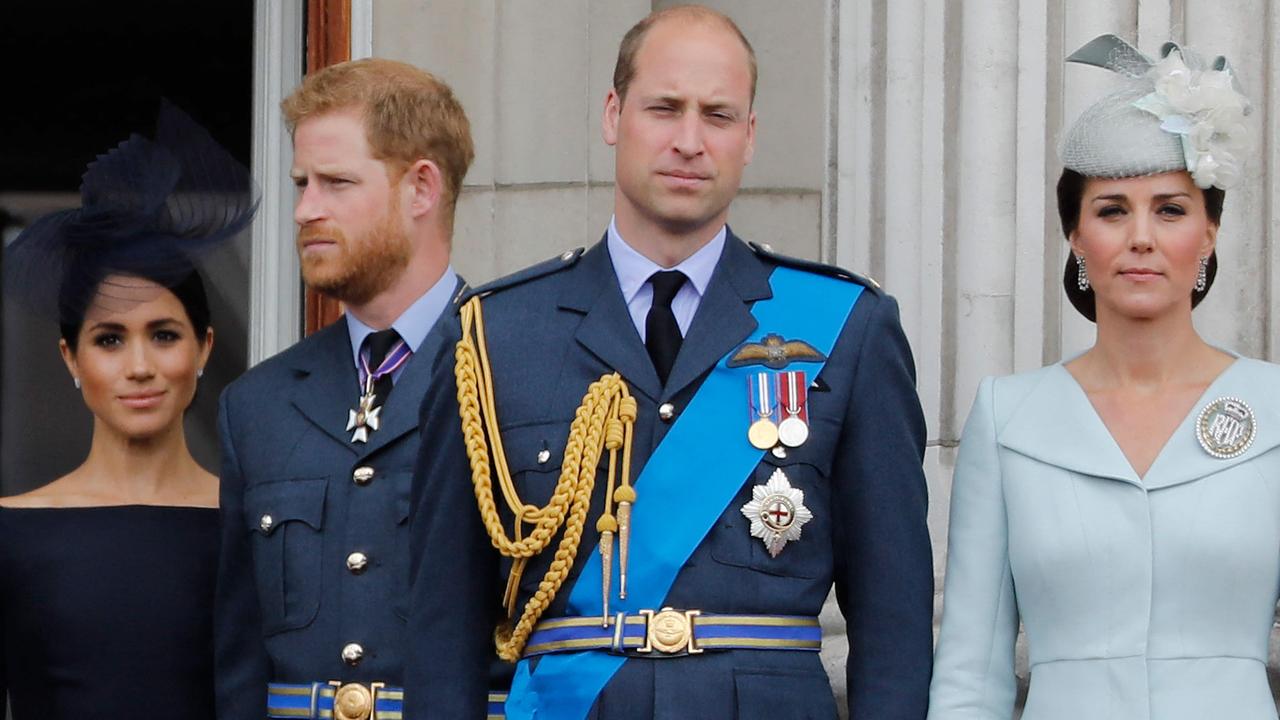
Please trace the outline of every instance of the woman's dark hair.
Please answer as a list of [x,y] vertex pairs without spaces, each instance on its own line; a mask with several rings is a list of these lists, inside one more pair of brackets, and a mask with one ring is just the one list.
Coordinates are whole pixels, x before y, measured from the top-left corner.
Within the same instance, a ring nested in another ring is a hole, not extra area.
[[59,325],[62,338],[74,353],[77,349],[78,337],[88,309],[100,292],[104,280],[111,275],[138,277],[155,283],[171,291],[181,303],[194,329],[197,342],[203,343],[211,322],[211,313],[207,295],[201,275],[193,263],[187,258],[165,262],[140,264],[126,263],[115,265],[100,258],[82,258],[69,264],[59,291]]
[[[1084,190],[1088,177],[1074,170],[1064,169],[1057,185],[1057,195],[1058,211],[1064,236],[1068,239],[1078,227],[1081,213]],[[1093,289],[1080,290],[1077,284],[1078,264],[1074,253],[1069,252],[1064,272],[1063,283],[1068,298],[1077,311],[1092,322],[1096,322],[1096,299]],[[1215,225],[1220,225],[1225,199],[1225,191],[1215,186],[1202,190],[1208,219]],[[1196,307],[1208,293],[1215,279],[1218,265],[1215,249],[1209,258],[1206,270],[1206,285],[1204,290],[1192,291],[1192,308]]]

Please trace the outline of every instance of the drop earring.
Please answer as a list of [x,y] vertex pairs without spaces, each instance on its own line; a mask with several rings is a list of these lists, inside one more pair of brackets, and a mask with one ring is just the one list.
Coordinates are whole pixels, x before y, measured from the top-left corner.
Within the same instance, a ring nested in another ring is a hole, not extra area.
[[77,390],[81,389],[81,382],[79,378],[77,377],[73,377],[73,384],[75,388]]
[[1207,288],[1207,268],[1209,259],[1208,255],[1200,258],[1199,268],[1195,284],[1195,290],[1198,292],[1204,292]]
[[1090,289],[1090,285],[1087,273],[1085,259],[1082,255],[1076,256],[1077,262],[1077,286],[1079,290],[1086,291]]
[[198,368],[196,372],[196,376],[197,380],[201,379],[203,376],[204,372],[203,368]]

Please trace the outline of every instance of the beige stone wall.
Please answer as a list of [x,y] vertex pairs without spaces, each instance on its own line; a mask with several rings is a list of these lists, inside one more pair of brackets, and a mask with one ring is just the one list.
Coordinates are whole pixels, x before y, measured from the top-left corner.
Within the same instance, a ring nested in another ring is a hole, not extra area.
[[[599,239],[608,223],[613,203],[613,151],[600,137],[600,116],[611,79],[618,43],[627,29],[648,12],[669,3],[628,0],[542,0],[535,2],[488,0],[380,0],[373,6],[373,54],[406,61],[440,75],[456,90],[471,119],[478,154],[459,202],[454,263],[472,283],[481,282]],[[825,69],[828,3],[815,0],[781,3],[755,0],[714,3],[737,17],[758,51],[761,68],[757,108],[759,128],[758,149],[729,222],[747,238],[770,242],[782,251],[818,259],[823,231],[823,198],[826,181],[827,76]]]

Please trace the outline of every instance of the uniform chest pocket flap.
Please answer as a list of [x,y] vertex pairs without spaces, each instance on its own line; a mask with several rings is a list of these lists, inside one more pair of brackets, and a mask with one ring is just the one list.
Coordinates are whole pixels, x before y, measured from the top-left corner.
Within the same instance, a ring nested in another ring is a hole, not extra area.
[[[570,422],[542,422],[503,428],[501,434],[506,459],[522,503],[541,507],[550,500],[553,491],[560,478]],[[607,467],[607,454],[601,459],[601,467]]]
[[262,611],[263,631],[268,635],[309,626],[318,612],[322,588],[322,531],[327,483],[325,477],[287,480],[255,485],[246,490],[244,523],[251,536],[255,581]]
[[[816,445],[791,451],[780,458],[768,452],[750,474],[734,499],[728,505],[708,537],[711,556],[722,564],[750,569],[774,576],[813,579],[827,576],[831,571],[831,497],[829,456]],[[809,519],[798,526],[798,537],[788,542],[777,556],[771,555],[762,539],[751,535],[752,522],[741,510],[753,499],[756,486],[766,488],[776,472],[787,487],[785,495],[789,502],[781,505],[789,513],[802,506],[810,513]]]

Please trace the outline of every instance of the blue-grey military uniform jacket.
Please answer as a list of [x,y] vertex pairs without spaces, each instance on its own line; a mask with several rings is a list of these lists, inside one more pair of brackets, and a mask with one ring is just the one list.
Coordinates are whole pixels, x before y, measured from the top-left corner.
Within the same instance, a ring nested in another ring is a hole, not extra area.
[[[268,683],[381,682],[398,687],[402,682],[404,630],[408,611],[408,520],[412,469],[418,447],[418,409],[430,376],[430,365],[442,344],[442,322],[456,313],[449,307],[406,364],[381,412],[381,427],[364,443],[352,443],[346,420],[358,397],[358,381],[345,317],[250,370],[225,390],[220,403],[222,544],[215,609],[217,714],[220,720],[263,720]],[[460,279],[454,297],[465,287]]]
[[[811,438],[781,458],[768,452],[691,556],[666,597],[666,605],[712,613],[818,615],[833,583],[848,626],[850,649],[847,670],[851,717],[920,720],[926,712],[931,657],[932,573],[922,461],[926,430],[914,384],[914,366],[893,299],[869,286],[857,302],[809,395]],[[634,478],[716,363],[757,329],[751,304],[772,295],[768,277],[780,263],[829,274],[837,270],[782,258],[730,236],[663,388],[625,306],[605,242],[480,289],[503,445],[519,492],[527,503],[545,504],[558,477],[569,425],[589,383],[610,372],[619,371],[637,400],[632,472]],[[406,718],[485,718],[486,690],[510,682],[511,667],[495,660],[493,628],[506,617],[500,602],[510,564],[495,552],[479,517],[457,415],[451,351],[437,366],[422,409],[424,441],[415,477],[411,551],[414,570],[406,677]],[[835,718],[837,710],[825,671],[815,652],[731,650],[679,657],[629,660],[608,682],[591,712],[591,718]],[[775,559],[750,532],[740,507],[781,466],[814,515],[801,536]],[[571,585],[598,541],[593,522],[602,509],[604,461],[575,568],[543,618],[561,617]],[[531,561],[522,578],[518,605],[521,609],[551,562],[551,550]],[[741,406],[728,412],[747,431],[746,387]],[[639,483],[640,502],[680,502],[680,498],[649,498]],[[664,421],[657,409],[666,402],[674,412]]]

